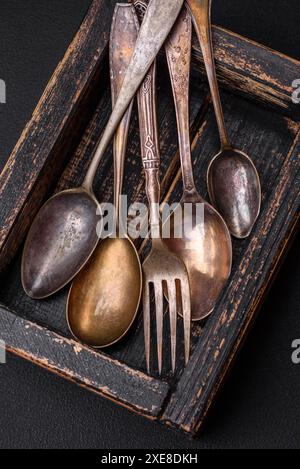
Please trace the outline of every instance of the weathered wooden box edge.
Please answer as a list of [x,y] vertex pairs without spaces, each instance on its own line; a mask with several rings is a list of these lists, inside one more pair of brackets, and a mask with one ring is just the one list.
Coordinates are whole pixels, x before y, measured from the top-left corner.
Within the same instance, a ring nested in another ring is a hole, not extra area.
[[[299,124],[299,108],[291,101],[293,79],[300,75],[300,63],[221,28],[214,28],[214,36],[218,73],[222,85],[230,91],[245,96],[259,105],[271,107],[274,111],[286,115],[290,125],[296,127],[295,138],[266,211],[266,216],[260,228],[264,238],[265,255],[258,253],[262,239],[254,237],[247,251],[239,278],[232,279],[229,291],[236,302],[231,312],[224,310],[223,314],[209,322],[203,339],[195,351],[190,364],[183,372],[174,390],[168,382],[151,377],[103,354],[97,353],[49,330],[19,317],[3,305],[0,311],[0,337],[6,342],[8,350],[152,419],[177,427],[192,435],[197,434],[245,336],[262,303],[263,299],[297,229],[299,218],[298,210],[299,200],[299,171],[297,161],[300,149]],[[33,115],[0,177],[0,271],[4,272],[23,241],[31,221],[60,174],[91,111],[91,103],[102,88],[94,85],[101,82],[106,59],[111,17],[115,1],[94,0],[90,9],[79,31],[49,83]],[[242,282],[255,271],[250,262],[264,263],[264,269],[247,295],[252,301],[246,306],[242,305],[244,293]],[[194,44],[194,68],[203,72],[200,49]],[[279,211],[281,204],[285,205],[285,219],[281,221]],[[49,136],[45,139],[45,128],[50,129]]]

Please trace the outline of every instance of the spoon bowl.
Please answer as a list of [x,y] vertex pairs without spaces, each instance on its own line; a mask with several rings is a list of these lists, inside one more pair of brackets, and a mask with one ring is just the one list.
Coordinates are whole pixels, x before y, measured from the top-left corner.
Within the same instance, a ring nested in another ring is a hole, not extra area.
[[[169,249],[177,254],[186,266],[189,276],[191,295],[192,321],[199,321],[204,319],[212,313],[231,272],[232,262],[232,248],[230,234],[225,223],[216,210],[202,199],[196,192],[193,197],[183,198],[177,209],[184,210],[184,204],[187,203],[191,204],[189,210],[184,212],[184,218],[178,217],[175,210],[170,218],[170,227],[171,237],[164,240]],[[203,220],[199,220],[199,204],[204,204]],[[180,233],[184,233],[178,238],[174,237],[174,233]]]
[[208,169],[207,179],[210,198],[213,204],[223,216],[227,223],[230,232],[237,238],[242,239],[249,236],[259,215],[261,207],[261,187],[258,173],[251,159],[243,152],[233,149],[228,149],[220,152],[212,161]]
[[95,348],[104,348],[112,345],[124,337],[133,323],[137,314],[140,302],[142,289],[142,275],[139,257],[134,245],[129,238],[119,239],[113,239],[107,238],[99,244],[92,257],[76,278],[71,288],[68,300],[67,311],[67,320],[71,331],[74,337],[84,343]]
[[28,296],[34,299],[43,299],[55,293],[68,283],[86,263],[96,247],[99,239],[97,234],[96,227],[99,221],[100,207],[92,194],[83,189],[75,189],[62,192],[49,199],[39,212],[32,225],[26,241],[23,253],[21,270],[23,287]]
[[186,0],[192,14],[194,24],[201,48],[208,79],[221,142],[221,151],[214,159],[209,167],[207,177],[210,197],[213,204],[225,220],[232,235],[237,238],[245,238],[249,236],[259,215],[261,207],[261,187],[258,173],[251,159],[244,153],[232,147],[226,127],[220,96],[214,58],[211,21],[211,6],[212,0]]
[[184,8],[178,21],[166,44],[166,50],[174,97],[178,128],[179,144],[183,182],[183,196],[179,205],[166,223],[170,223],[170,236],[164,236],[164,240],[169,249],[183,261],[188,271],[191,292],[192,320],[199,321],[211,314],[226,283],[230,274],[232,265],[232,247],[230,234],[222,217],[199,195],[194,181],[189,128],[189,86],[192,39],[192,22],[191,13]]
[[[117,237],[110,236],[101,241],[94,252],[88,263],[75,279],[70,291],[67,307],[67,320],[71,331],[74,337],[87,345],[97,348],[103,348],[112,345],[121,339],[127,333],[135,318],[139,307],[142,289],[142,270],[138,254],[134,245],[128,236],[120,237],[119,220],[116,219]],[[137,39],[139,28],[138,20],[134,7],[129,4],[117,4],[112,24],[110,47],[110,64],[113,105],[116,100],[119,92]],[[131,103],[122,120],[117,130],[114,140],[114,197],[116,218],[120,216],[120,197],[122,190],[125,157],[132,107]]]

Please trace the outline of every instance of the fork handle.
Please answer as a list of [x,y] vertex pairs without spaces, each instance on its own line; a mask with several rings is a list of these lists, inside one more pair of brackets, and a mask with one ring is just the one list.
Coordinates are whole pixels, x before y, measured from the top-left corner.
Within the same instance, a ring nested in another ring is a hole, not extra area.
[[150,222],[152,239],[160,238],[161,234],[160,225],[161,227],[159,203],[160,205],[160,160],[158,132],[156,108],[156,62],[150,69],[138,93],[139,124],[140,128],[141,148],[141,153],[146,179],[146,191],[150,208]]

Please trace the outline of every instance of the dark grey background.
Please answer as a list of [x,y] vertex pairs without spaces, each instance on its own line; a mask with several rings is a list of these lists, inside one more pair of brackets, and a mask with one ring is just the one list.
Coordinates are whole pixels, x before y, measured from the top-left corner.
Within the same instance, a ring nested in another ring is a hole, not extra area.
[[[9,356],[7,365],[0,365],[0,448],[95,448],[99,449],[134,448],[165,449],[216,448],[300,448],[300,367],[291,363],[292,341],[300,337],[299,248],[295,243],[247,342],[211,416],[205,432],[200,441],[192,442],[184,436],[157,426],[52,375],[20,359]],[[0,78],[6,80],[8,103],[0,106],[0,170],[9,155],[51,75],[80,24],[91,0],[0,0]],[[292,56],[300,59],[300,0],[214,0],[213,13],[214,22],[224,26]]]

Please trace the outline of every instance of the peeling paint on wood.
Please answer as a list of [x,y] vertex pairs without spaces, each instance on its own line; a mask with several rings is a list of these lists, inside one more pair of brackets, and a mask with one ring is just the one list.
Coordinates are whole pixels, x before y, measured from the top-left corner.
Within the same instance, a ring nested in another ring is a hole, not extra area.
[[[67,289],[44,302],[35,302],[26,297],[20,284],[20,258],[18,250],[33,216],[46,196],[63,189],[80,185],[98,139],[110,114],[111,107],[107,65],[107,48],[109,27],[114,1],[94,0],[85,21],[55,73],[0,178],[0,270],[4,273],[0,289],[0,338],[6,340],[9,350],[52,371],[149,418],[183,430],[193,435],[200,429],[251,324],[297,228],[300,186],[299,162],[300,144],[298,113],[290,98],[292,77],[300,73],[300,63],[221,28],[213,28],[219,80],[231,93],[222,93],[226,121],[231,139],[236,146],[252,156],[261,176],[263,192],[262,214],[249,240],[234,241],[234,265],[231,279],[214,313],[206,323],[194,326],[192,337],[192,359],[185,370],[180,353],[177,373],[173,376],[165,370],[163,378],[146,376],[145,368],[142,315],[140,314],[127,337],[103,354],[75,342],[70,336],[64,314]],[[211,158],[220,150],[214,114],[206,82],[198,75],[204,71],[199,47],[195,41],[191,88],[191,130],[195,181],[201,193],[206,197],[206,171]],[[158,114],[162,160],[162,198],[171,203],[181,199],[182,188],[175,115],[165,62],[159,60]],[[134,112],[126,158],[126,176],[123,189],[130,201],[146,202],[141,164],[137,117]],[[100,165],[95,186],[96,196],[102,201],[112,201],[113,159],[109,148]],[[137,243],[143,256],[148,246]],[[45,128],[52,129],[45,139]],[[179,320],[179,334],[183,327]],[[170,366],[166,355],[166,369]]]

